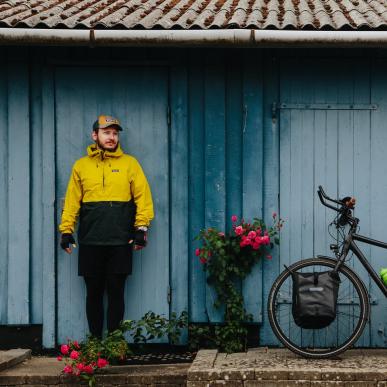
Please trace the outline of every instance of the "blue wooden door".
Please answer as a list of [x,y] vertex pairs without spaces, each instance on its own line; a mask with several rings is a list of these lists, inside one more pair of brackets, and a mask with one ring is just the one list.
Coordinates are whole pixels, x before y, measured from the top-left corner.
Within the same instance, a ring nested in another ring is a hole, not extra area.
[[[150,310],[168,317],[169,259],[169,222],[168,123],[167,117],[168,101],[168,74],[166,69],[161,67],[148,68],[144,67],[108,68],[99,67],[89,68],[64,67],[57,69],[55,78],[56,144],[57,218],[59,224],[62,204],[73,162],[86,154],[86,148],[91,142],[91,128],[98,114],[110,114],[119,118],[124,128],[120,140],[124,151],[136,157],[142,165],[151,187],[155,208],[155,217],[149,235],[149,244],[143,252],[134,252],[133,273],[128,277],[126,289],[126,307],[125,318],[138,319]],[[82,277],[77,276],[77,248],[70,257],[58,247],[57,253],[58,331],[58,339],[61,343],[67,338],[82,339],[88,331],[85,309],[85,289]]]
[[[380,148],[387,149],[387,140],[384,127],[374,119],[379,113],[379,101],[372,98],[370,77],[364,75],[369,69],[367,63],[352,63],[344,61],[325,60],[316,67],[316,62],[290,60],[284,63],[281,76],[280,133],[280,207],[281,215],[287,222],[281,236],[280,254],[282,263],[288,265],[294,261],[322,254],[333,255],[329,250],[329,244],[335,241],[328,235],[328,225],[334,218],[334,212],[322,206],[316,194],[318,185],[322,185],[331,197],[355,196],[358,200],[355,214],[360,220],[360,233],[378,239],[387,240],[385,233],[379,231],[377,225],[382,223],[383,216],[378,208],[383,205],[379,193],[383,190],[386,196],[385,184],[382,177],[383,163],[379,154]],[[380,333],[380,326],[387,318],[387,302],[357,260],[353,258],[347,262],[361,277],[370,290],[372,307],[371,320],[358,343],[361,346],[385,346],[385,338]],[[386,265],[386,251],[358,244],[376,269]]]

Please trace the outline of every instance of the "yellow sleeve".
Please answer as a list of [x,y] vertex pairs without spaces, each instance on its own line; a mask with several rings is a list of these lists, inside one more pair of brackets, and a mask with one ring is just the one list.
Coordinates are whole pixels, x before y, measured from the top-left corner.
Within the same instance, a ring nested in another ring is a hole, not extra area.
[[61,223],[59,226],[59,231],[62,233],[66,233],[73,234],[77,220],[79,213],[82,197],[83,196],[81,184],[80,177],[76,169],[76,163],[72,170],[72,171],[67,188],[65,199],[64,207],[62,213]]
[[136,159],[135,166],[136,172],[131,183],[131,190],[136,207],[135,227],[144,226],[149,226],[151,221],[154,216],[153,204],[151,192],[150,188],[145,175],[140,165]]

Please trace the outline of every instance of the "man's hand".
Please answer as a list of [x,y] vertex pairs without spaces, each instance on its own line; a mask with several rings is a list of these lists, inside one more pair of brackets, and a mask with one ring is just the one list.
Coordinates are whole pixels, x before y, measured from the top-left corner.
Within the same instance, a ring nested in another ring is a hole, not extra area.
[[73,234],[62,234],[61,237],[60,244],[61,248],[67,252],[69,254],[71,254],[72,251],[71,246],[76,247],[75,241],[72,235]]
[[147,231],[142,229],[137,229],[134,234],[134,239],[129,240],[129,244],[134,242],[134,250],[140,250],[144,248],[146,246],[147,242]]

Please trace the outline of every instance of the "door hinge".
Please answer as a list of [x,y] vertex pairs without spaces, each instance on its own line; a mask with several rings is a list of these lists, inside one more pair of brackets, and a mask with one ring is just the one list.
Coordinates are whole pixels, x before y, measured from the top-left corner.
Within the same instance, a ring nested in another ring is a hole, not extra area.
[[169,105],[167,108],[167,125],[170,126],[171,124],[171,109]]
[[167,299],[168,303],[171,303],[172,295],[172,291],[171,286],[168,286],[167,291]]

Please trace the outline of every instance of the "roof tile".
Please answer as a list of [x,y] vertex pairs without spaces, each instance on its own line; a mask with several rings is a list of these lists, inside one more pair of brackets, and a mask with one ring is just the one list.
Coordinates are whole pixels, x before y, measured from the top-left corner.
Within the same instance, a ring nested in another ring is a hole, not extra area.
[[0,0],[0,27],[61,28],[120,28],[124,29],[141,28],[149,29],[194,28],[204,29],[213,28],[295,29],[365,29],[387,29],[387,0],[381,0],[31,0]]

